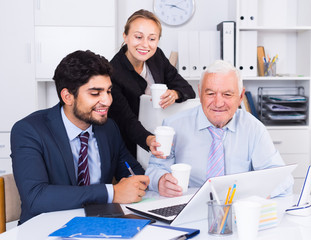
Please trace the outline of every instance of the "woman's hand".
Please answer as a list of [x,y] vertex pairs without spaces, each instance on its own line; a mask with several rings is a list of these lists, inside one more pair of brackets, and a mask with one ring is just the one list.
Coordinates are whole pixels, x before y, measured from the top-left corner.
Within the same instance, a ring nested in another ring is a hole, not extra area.
[[165,159],[166,157],[167,156],[163,156],[163,152],[159,151],[157,151],[157,147],[161,146],[160,145],[160,143],[156,142],[156,137],[152,135],[149,135],[147,138],[146,142],[149,147],[152,154],[156,157],[161,159]]
[[166,108],[174,103],[175,103],[175,102],[179,97],[177,91],[168,89],[160,98],[161,98],[161,100],[159,104],[160,104],[161,108],[165,109]]

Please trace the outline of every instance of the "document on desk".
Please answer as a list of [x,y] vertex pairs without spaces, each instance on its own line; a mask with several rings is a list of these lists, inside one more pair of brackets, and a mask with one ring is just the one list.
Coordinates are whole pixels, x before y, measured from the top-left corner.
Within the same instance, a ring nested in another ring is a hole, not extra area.
[[150,223],[150,220],[132,219],[114,218],[92,217],[74,217],[61,228],[50,234],[49,236],[52,236],[71,239],[84,238],[103,238],[107,239],[111,238],[116,239],[130,239],[134,237],[138,233],[147,225]]

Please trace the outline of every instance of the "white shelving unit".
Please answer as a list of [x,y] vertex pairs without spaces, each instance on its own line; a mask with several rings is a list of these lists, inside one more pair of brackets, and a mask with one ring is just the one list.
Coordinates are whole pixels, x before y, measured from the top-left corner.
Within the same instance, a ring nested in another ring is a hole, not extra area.
[[9,1],[0,1],[0,28],[1,32],[0,43],[1,48],[0,61],[0,79],[1,83],[0,94],[0,110],[2,114],[0,125],[0,174],[6,174],[12,172],[10,153],[10,131],[15,122],[36,110],[53,106],[59,101],[57,96],[52,78],[56,67],[63,57],[74,51],[88,49],[104,56],[109,60],[113,57],[116,51],[116,0],[11,0]]
[[[277,62],[277,77],[243,76],[243,80],[246,90],[252,93],[255,105],[257,106],[257,95],[258,87],[304,87],[305,95],[310,97],[311,65],[311,15],[308,13],[311,8],[311,1],[305,0],[236,0],[235,5],[236,37],[236,66],[239,68],[241,60],[240,51],[243,47],[240,43],[240,36],[243,31],[257,31],[257,46],[264,46],[266,55],[274,56],[278,54],[279,58]],[[285,125],[266,126],[269,132],[277,149],[279,150],[283,158],[286,163],[299,163],[293,174],[295,179],[294,191],[299,193],[307,168],[310,163],[310,111],[308,108],[308,118],[305,124],[300,126]],[[254,16],[253,22],[250,21],[249,16]],[[245,4],[254,4],[250,6],[245,7]],[[241,21],[241,16],[245,17]]]

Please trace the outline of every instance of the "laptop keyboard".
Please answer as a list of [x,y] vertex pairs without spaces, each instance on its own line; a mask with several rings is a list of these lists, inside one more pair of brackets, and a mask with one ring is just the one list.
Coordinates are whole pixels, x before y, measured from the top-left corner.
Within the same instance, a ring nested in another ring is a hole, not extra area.
[[186,206],[186,202],[185,204],[174,205],[172,206],[161,208],[150,210],[148,211],[165,217],[168,217],[176,215]]

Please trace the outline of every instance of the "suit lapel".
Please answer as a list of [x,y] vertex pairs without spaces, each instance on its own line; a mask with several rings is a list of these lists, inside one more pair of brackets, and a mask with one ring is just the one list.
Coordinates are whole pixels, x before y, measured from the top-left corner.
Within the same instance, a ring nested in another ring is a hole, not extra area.
[[103,126],[99,126],[93,125],[93,129],[96,139],[98,146],[101,164],[101,178],[100,182],[104,184],[107,180],[110,181],[110,177],[107,176],[113,175],[111,177],[115,174],[111,172],[111,154],[109,145],[109,141],[108,141],[106,132],[104,131],[105,125],[105,123]]
[[47,117],[47,126],[48,126],[60,152],[67,168],[67,171],[71,181],[72,185],[76,185],[76,179],[74,167],[72,151],[70,145],[64,124],[63,123],[60,110],[60,104],[57,104],[57,105],[53,107]]

